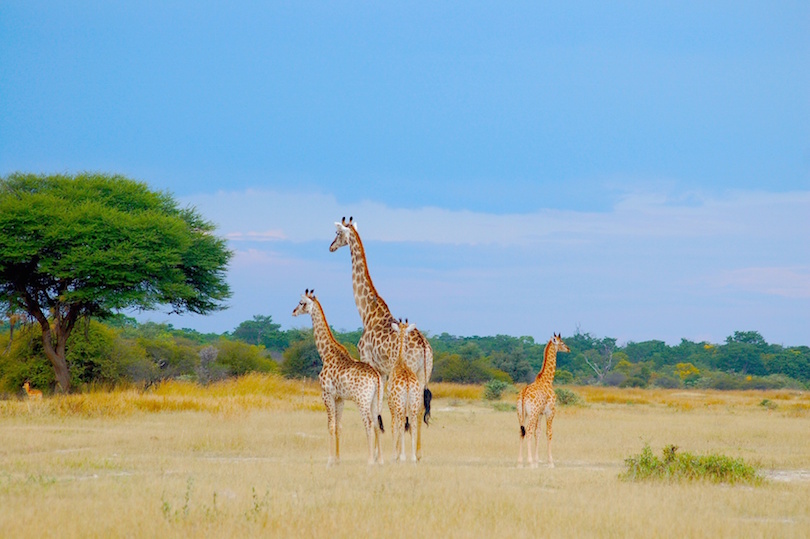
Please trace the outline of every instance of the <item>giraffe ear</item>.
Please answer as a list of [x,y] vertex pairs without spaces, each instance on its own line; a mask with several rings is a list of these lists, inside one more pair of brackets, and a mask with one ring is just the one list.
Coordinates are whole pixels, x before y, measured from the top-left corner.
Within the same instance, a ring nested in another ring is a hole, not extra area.
[[399,324],[395,322],[392,322],[391,326],[394,331],[397,332],[399,331]]
[[409,325],[406,330],[406,333],[409,333],[416,329],[416,325],[414,324],[409,324]]

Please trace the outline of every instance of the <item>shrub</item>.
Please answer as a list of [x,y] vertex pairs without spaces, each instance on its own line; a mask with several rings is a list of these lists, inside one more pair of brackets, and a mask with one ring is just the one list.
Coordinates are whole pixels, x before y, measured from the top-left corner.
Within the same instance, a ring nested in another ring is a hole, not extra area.
[[623,383],[628,379],[627,375],[621,372],[617,371],[611,371],[604,377],[603,382],[606,386],[619,386]]
[[576,405],[581,403],[582,401],[581,397],[572,391],[566,388],[555,388],[555,391],[558,403],[564,406],[571,405]]
[[668,481],[689,480],[705,480],[717,483],[738,483],[757,484],[761,482],[761,478],[754,467],[746,463],[741,459],[736,459],[721,455],[712,454],[703,456],[697,456],[686,453],[677,453],[678,447],[672,444],[663,449],[663,461],[654,455],[648,443],[640,454],[624,459],[627,470],[620,475],[622,479],[630,481],[649,480],[664,480]]
[[675,389],[681,387],[681,379],[671,376],[663,375],[656,378],[654,385],[657,387],[667,389]]
[[554,379],[555,383],[561,384],[563,385],[568,384],[572,384],[574,381],[574,377],[572,373],[566,370],[561,369],[556,371]]
[[512,385],[504,381],[496,379],[492,379],[484,385],[484,396],[483,394],[485,400],[498,400],[506,389]]

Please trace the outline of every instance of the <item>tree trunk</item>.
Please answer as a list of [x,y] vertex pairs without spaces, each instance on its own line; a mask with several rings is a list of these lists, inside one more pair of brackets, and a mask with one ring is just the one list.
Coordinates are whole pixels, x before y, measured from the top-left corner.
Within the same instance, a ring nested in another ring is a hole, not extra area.
[[70,377],[66,359],[66,344],[67,337],[62,335],[58,326],[55,328],[57,332],[57,345],[54,349],[50,325],[47,323],[42,326],[42,332],[43,348],[54,369],[55,376],[57,383],[57,390],[62,393],[67,393],[70,389]]

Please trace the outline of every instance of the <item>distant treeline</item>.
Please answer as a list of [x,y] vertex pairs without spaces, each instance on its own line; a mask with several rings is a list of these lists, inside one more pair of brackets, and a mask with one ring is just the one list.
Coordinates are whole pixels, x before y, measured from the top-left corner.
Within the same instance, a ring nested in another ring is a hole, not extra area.
[[[128,383],[148,386],[169,378],[185,378],[205,383],[250,372],[278,372],[288,377],[316,378],[322,365],[310,329],[281,330],[270,316],[255,316],[230,332],[205,334],[189,329],[176,329],[171,324],[139,323],[130,317],[118,316],[109,320],[83,320],[68,342],[67,357],[74,387]],[[563,338],[572,351],[557,355],[557,384],[601,384],[625,387],[693,387],[727,389],[763,389],[784,388],[807,389],[810,385],[810,346],[788,347],[767,343],[757,331],[737,331],[721,344],[683,340],[675,347],[658,340],[620,344],[613,338],[600,338],[580,332]],[[444,333],[429,337],[435,354],[432,381],[476,384],[495,379],[519,384],[531,381],[542,366],[545,342],[537,342],[531,337],[513,337],[508,335],[460,337]],[[26,379],[35,387],[46,389],[54,386],[54,371],[42,350],[39,324],[18,324],[12,329],[7,322],[0,324],[0,392],[16,394]],[[361,329],[345,332],[333,330],[337,340],[345,345],[356,358]]]

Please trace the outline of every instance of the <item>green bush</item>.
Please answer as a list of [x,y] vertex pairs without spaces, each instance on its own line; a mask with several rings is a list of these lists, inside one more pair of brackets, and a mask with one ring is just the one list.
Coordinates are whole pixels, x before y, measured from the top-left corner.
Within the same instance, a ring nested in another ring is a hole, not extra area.
[[629,481],[652,480],[677,481],[682,480],[705,480],[717,483],[736,483],[759,484],[762,480],[754,467],[746,463],[741,459],[736,459],[721,455],[713,455],[697,456],[686,453],[677,453],[678,447],[672,444],[663,449],[663,461],[654,455],[647,443],[639,455],[625,459],[626,471],[619,476],[623,479]]
[[266,357],[262,354],[262,350],[258,347],[241,341],[230,340],[222,338],[215,345],[218,351],[216,358],[216,364],[226,367],[230,375],[239,376],[252,372],[277,372],[277,365],[273,360]]
[[294,342],[290,346],[283,354],[284,360],[281,366],[281,374],[288,378],[309,378],[316,379],[322,368],[322,361],[319,354],[311,332],[305,339]]
[[484,396],[483,394],[485,400],[496,400],[500,399],[503,393],[511,384],[502,380],[493,379],[484,384]]
[[574,377],[572,373],[566,370],[561,369],[556,371],[554,379],[555,383],[564,385],[568,384],[572,384],[574,381]]
[[555,388],[556,402],[564,406],[581,404],[582,400],[579,395],[572,391],[566,388]]

